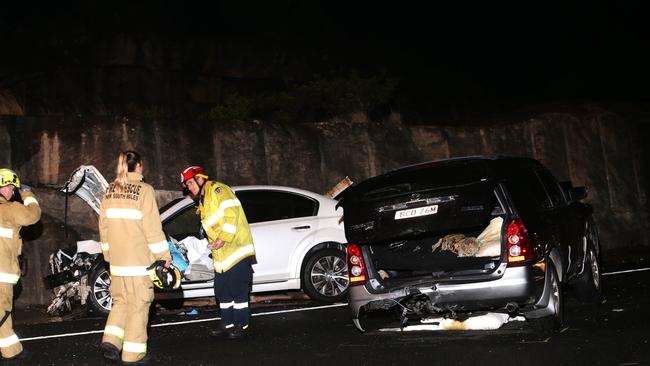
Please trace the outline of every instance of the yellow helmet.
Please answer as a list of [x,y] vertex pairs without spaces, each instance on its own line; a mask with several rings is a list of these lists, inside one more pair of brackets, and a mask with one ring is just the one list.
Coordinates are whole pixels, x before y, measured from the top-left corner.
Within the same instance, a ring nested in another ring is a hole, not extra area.
[[164,267],[165,261],[161,260],[155,262],[150,266],[147,269],[151,271],[150,273],[150,277],[155,287],[165,291],[177,290],[180,286],[182,276],[180,272],[177,267],[170,263],[168,267]]
[[17,188],[20,188],[20,181],[16,173],[13,171],[9,169],[5,168],[1,168],[0,171],[0,187],[3,187],[9,185],[13,185]]

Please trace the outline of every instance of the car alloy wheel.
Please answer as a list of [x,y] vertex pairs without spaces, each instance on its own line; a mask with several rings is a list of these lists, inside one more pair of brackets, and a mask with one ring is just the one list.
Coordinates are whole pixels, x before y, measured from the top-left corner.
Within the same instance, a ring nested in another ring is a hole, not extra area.
[[552,303],[555,318],[558,319],[560,318],[561,310],[560,286],[556,275],[553,273],[551,277],[551,292],[549,301]]
[[584,266],[580,273],[576,282],[576,287],[577,293],[580,299],[589,302],[596,302],[602,297],[602,276],[599,258],[596,249],[599,245],[598,240],[598,236],[595,225],[591,224],[587,234],[583,239],[586,244],[586,248],[584,260]]
[[102,308],[103,311],[110,312],[112,305],[112,297],[110,291],[111,276],[107,269],[102,269],[96,277],[92,285],[92,291],[91,296],[93,296],[98,306]]
[[601,283],[600,284],[601,279],[601,275],[599,267],[598,259],[595,252],[590,248],[588,257],[589,261],[589,266],[591,271],[592,279],[593,284],[595,289],[600,289]]
[[311,282],[314,288],[322,295],[334,297],[339,295],[347,289],[348,285],[347,266],[344,260],[336,256],[326,256],[319,259],[312,268],[311,273]]
[[345,252],[332,248],[320,249],[311,254],[306,260],[301,273],[301,287],[308,296],[314,300],[329,303],[340,301],[344,301],[347,297],[349,280],[348,278],[346,256]]
[[534,329],[539,332],[545,333],[560,329],[564,321],[564,309],[563,288],[558,275],[554,264],[550,260],[546,268],[546,269],[549,282],[547,284],[549,292],[548,304],[548,308],[552,313],[542,317],[529,319]]

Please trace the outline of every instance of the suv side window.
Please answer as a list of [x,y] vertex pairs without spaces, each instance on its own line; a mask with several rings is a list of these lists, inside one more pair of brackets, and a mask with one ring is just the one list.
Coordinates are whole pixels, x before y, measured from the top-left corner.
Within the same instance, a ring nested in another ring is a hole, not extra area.
[[523,169],[522,172],[526,183],[525,187],[530,190],[530,192],[533,196],[538,206],[544,209],[548,209],[552,207],[552,203],[538,177],[532,169]]
[[542,185],[540,180],[531,167],[523,167],[515,169],[510,169],[504,172],[508,180],[506,184],[516,202],[518,202],[533,209],[535,207],[545,209],[552,208],[551,201]]
[[247,190],[235,192],[242,205],[249,223],[254,223],[312,216],[316,215],[318,209],[318,205],[316,201],[310,198],[301,195],[288,192],[265,190]]
[[553,207],[562,205],[566,203],[566,200],[559,185],[551,173],[543,169],[537,169],[536,172],[538,176],[541,181],[543,186],[551,201]]

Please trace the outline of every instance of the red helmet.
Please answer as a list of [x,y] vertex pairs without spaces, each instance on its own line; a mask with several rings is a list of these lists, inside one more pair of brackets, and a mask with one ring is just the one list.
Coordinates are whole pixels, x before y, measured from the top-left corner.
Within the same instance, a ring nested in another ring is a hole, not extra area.
[[203,168],[198,166],[189,166],[181,172],[181,184],[182,184],[188,180],[197,176],[202,177],[205,179],[209,178],[208,177],[204,172]]

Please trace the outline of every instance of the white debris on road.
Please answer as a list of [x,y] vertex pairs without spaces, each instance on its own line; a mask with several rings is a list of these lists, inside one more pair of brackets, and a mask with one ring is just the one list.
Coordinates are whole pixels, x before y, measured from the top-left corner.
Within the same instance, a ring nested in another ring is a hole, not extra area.
[[471,317],[463,321],[438,317],[432,317],[421,320],[422,324],[414,325],[409,325],[403,328],[382,328],[380,331],[388,332],[393,331],[428,331],[451,330],[493,330],[498,329],[505,323],[516,321],[525,321],[525,318],[521,316],[511,317],[507,314],[499,313],[488,313],[483,315]]

